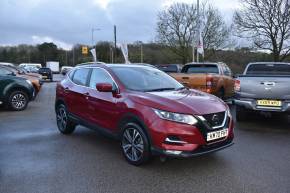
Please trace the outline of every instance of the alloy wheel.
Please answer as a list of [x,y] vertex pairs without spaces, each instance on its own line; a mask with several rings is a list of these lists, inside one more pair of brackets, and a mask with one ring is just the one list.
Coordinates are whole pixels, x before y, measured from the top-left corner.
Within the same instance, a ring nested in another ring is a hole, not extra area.
[[25,107],[27,102],[27,100],[24,94],[20,93],[18,93],[14,95],[11,100],[11,104],[13,107],[13,108],[17,109],[21,109]]
[[58,126],[60,129],[60,130],[64,131],[66,127],[67,123],[67,116],[65,108],[63,106],[59,107],[59,108],[57,112],[57,122]]
[[122,141],[122,145],[123,151],[127,158],[132,161],[134,162],[139,161],[142,157],[144,150],[144,142],[142,137],[138,130],[134,128],[127,128],[123,133]]

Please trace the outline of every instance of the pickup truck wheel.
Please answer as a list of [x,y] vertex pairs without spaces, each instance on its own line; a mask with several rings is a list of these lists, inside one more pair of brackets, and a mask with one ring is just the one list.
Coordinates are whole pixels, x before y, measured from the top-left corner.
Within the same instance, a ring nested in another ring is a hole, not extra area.
[[69,118],[65,105],[61,104],[60,103],[57,107],[56,112],[57,125],[60,132],[64,134],[70,134],[74,132],[76,125],[76,124],[72,122]]
[[242,107],[238,106],[236,106],[236,120],[239,121],[246,121],[247,119],[247,114],[246,110]]
[[29,100],[28,94],[23,91],[14,91],[10,93],[8,101],[8,105],[9,109],[13,110],[14,111],[20,111],[25,110],[28,104]]

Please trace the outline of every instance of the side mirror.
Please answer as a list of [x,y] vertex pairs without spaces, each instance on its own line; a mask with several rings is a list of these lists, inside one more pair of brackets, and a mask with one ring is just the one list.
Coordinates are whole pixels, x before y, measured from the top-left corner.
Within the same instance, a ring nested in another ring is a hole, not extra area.
[[113,92],[113,85],[109,83],[99,83],[96,85],[96,89],[101,92]]

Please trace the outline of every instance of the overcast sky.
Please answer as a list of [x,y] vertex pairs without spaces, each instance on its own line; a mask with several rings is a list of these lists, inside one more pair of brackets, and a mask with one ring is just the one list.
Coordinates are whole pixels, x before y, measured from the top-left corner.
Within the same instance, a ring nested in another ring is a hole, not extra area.
[[[95,31],[94,36],[95,41],[113,41],[113,25],[117,24],[118,42],[133,42],[139,40],[145,42],[151,41],[155,39],[156,20],[156,16],[159,11],[164,9],[168,6],[175,2],[188,2],[186,3],[196,2],[196,0],[0,0],[0,45],[35,44],[45,42],[52,42],[65,49],[69,49],[72,45],[77,43],[86,44],[91,44],[91,28],[100,28],[100,31]],[[230,22],[234,11],[239,5],[239,0],[206,0],[219,9],[225,18],[227,22]]]

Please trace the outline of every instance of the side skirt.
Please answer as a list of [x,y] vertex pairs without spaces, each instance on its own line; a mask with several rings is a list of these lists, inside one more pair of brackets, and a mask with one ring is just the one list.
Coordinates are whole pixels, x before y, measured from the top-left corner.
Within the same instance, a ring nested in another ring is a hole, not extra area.
[[68,114],[70,115],[68,115],[71,120],[77,124],[81,125],[98,132],[99,133],[107,137],[117,140],[119,140],[119,135],[110,131],[109,129],[103,128],[95,124],[89,122],[71,113]]

